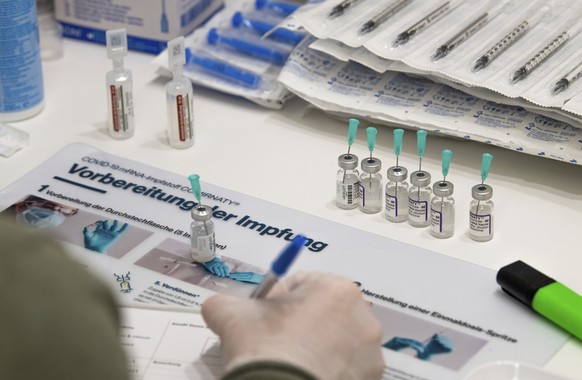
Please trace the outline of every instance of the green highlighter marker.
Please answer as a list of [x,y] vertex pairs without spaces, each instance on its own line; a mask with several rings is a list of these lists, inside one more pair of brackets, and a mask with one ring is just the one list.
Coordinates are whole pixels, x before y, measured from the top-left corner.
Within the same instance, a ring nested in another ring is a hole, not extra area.
[[582,296],[572,290],[521,261],[517,261],[500,269],[497,275],[497,282],[502,288],[506,292],[579,339],[582,340]]

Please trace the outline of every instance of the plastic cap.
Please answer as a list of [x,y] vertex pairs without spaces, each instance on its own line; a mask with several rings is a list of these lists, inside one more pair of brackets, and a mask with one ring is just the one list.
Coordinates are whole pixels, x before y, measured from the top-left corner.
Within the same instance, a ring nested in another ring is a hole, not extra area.
[[122,28],[121,29],[107,30],[106,33],[106,42],[108,58],[124,57],[127,53],[127,38],[126,29]]
[[425,152],[426,142],[427,132],[423,130],[418,130],[417,133],[417,141],[418,153],[419,157],[423,157]]
[[453,154],[451,150],[446,149],[442,151],[442,173],[445,178],[448,174],[450,165],[452,158],[452,154]]
[[285,274],[292,263],[301,249],[307,241],[307,239],[301,235],[297,235],[287,246],[280,254],[277,258],[272,264],[271,271],[279,277]]
[[191,184],[192,189],[193,193],[198,201],[199,203],[201,199],[201,197],[200,176],[196,174],[191,174],[188,178]]
[[349,120],[348,137],[348,145],[352,145],[355,139],[357,132],[357,131],[360,121],[354,118],[350,118]]
[[186,55],[184,46],[185,44],[185,40],[183,35],[172,40],[170,40],[167,44],[169,68],[172,69],[175,67],[179,67],[183,66],[186,62]]
[[482,157],[481,172],[481,177],[482,181],[485,181],[489,174],[491,164],[493,157],[492,155],[488,153],[484,153]]
[[244,20],[244,17],[240,11],[236,11],[238,12],[235,12],[231,19],[231,23],[233,27],[237,28],[241,26]]
[[218,30],[215,28],[211,28],[208,33],[207,36],[207,40],[208,44],[213,45],[214,45],[218,42],[219,38]]
[[501,268],[498,272],[496,278],[497,283],[501,286],[503,290],[521,302],[531,307],[535,295],[539,289],[555,282],[555,280],[549,277],[532,267],[522,261],[517,261]]
[[403,129],[395,129],[394,132],[394,151],[396,156],[398,157],[401,153],[403,141],[403,137],[404,131]]
[[377,130],[376,128],[372,127],[368,127],[366,130],[367,134],[367,138],[368,148],[371,153],[374,149],[376,140]]
[[265,7],[267,5],[268,1],[269,0],[256,0],[255,3],[255,8],[257,9],[261,9]]

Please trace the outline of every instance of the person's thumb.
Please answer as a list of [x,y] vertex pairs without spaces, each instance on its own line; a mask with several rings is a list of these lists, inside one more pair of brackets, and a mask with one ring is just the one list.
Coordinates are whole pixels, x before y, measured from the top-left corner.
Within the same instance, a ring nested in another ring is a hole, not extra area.
[[238,303],[239,299],[235,297],[227,295],[215,295],[208,298],[202,305],[201,312],[203,318],[209,328],[219,336],[223,333],[224,326],[236,315],[236,304]]

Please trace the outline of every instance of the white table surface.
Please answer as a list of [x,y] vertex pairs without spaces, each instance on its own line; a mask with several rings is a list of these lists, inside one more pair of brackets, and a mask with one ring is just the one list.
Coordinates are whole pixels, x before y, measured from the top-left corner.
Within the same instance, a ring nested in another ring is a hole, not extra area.
[[[582,167],[510,151],[478,143],[429,135],[423,169],[440,179],[440,158],[442,149],[449,148],[454,154],[448,179],[455,184],[456,218],[455,236],[442,240],[431,237],[428,230],[413,228],[406,223],[396,224],[388,222],[382,214],[368,215],[355,210],[345,211],[334,206],[337,157],[347,150],[347,123],[334,119],[297,98],[291,99],[281,111],[266,110],[246,100],[195,87],[195,145],[186,151],[169,148],[165,135],[166,111],[164,85],[167,80],[156,75],[156,67],[150,63],[154,56],[131,52],[125,59],[126,66],[133,71],[136,132],[133,138],[126,140],[113,140],[106,133],[105,73],[112,67],[103,46],[69,40],[64,40],[64,58],[43,63],[46,100],[45,109],[35,117],[10,124],[31,133],[30,145],[9,158],[0,158],[0,188],[7,186],[70,143],[81,142],[93,145],[105,151],[183,175],[199,172],[203,181],[364,230],[497,270],[519,258],[582,294],[582,250],[580,245],[582,230]],[[494,188],[495,216],[495,238],[490,242],[476,243],[467,236],[470,187],[480,182],[480,161],[483,152],[491,152],[494,157],[488,183]],[[545,367],[549,370],[573,378],[582,379],[582,342],[571,339]],[[392,127],[379,125],[375,155],[383,161],[383,177],[388,166],[394,165]],[[418,167],[415,133],[406,131],[400,164],[413,171]],[[368,154],[363,123],[351,151],[361,158]]]

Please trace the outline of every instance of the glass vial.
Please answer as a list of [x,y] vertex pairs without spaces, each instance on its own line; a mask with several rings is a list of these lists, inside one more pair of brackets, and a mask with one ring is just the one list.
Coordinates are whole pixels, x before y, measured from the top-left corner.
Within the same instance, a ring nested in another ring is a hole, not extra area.
[[358,207],[360,197],[359,180],[359,171],[357,170],[358,162],[358,157],[352,154],[343,154],[338,157],[338,165],[340,169],[337,171],[336,182],[336,204],[339,208],[346,209],[354,209]]
[[168,42],[168,48],[169,66],[174,78],[166,84],[167,113],[168,123],[168,138],[170,146],[174,148],[182,149],[190,147],[194,144],[193,105],[193,89],[191,81],[184,77],[182,72],[182,68],[185,63],[185,57],[184,38],[182,36]]
[[455,214],[454,201],[452,195],[454,191],[454,187],[452,183],[447,181],[441,181],[433,184],[433,192],[434,196],[431,201],[430,218],[431,222],[430,227],[430,231],[431,235],[437,238],[448,238],[454,235]]
[[191,214],[193,220],[191,224],[191,256],[196,262],[205,263],[212,260],[215,256],[216,252],[215,239],[215,227],[212,218],[212,209],[208,206],[198,205],[192,209]]
[[378,159],[373,157],[361,161],[361,168],[362,172],[360,176],[359,189],[360,187],[360,195],[359,208],[362,212],[371,214],[380,212],[383,206],[382,201],[382,175],[379,173],[381,169],[381,161]]
[[106,40],[108,56],[113,61],[113,69],[106,74],[107,99],[108,113],[108,132],[111,137],[117,139],[126,139],[132,137],[134,133],[133,81],[131,71],[123,66],[123,58],[127,53],[127,37],[125,29],[106,30]]
[[409,224],[415,227],[426,227],[430,225],[429,213],[431,194],[432,192],[430,187],[431,177],[429,173],[421,170],[422,171],[416,171],[412,173],[410,178],[412,186],[410,188],[408,194],[408,204],[409,210],[408,220]]
[[493,226],[493,213],[494,205],[490,198],[492,198],[493,190],[491,186],[484,184],[479,184],[472,187],[472,197],[473,199],[470,204],[469,237],[474,240],[482,242],[492,240],[494,231]]
[[388,220],[394,222],[402,222],[408,219],[408,192],[409,186],[406,180],[408,177],[408,173],[406,168],[399,166],[392,166],[387,171],[387,177],[388,181],[385,188],[385,215]]

